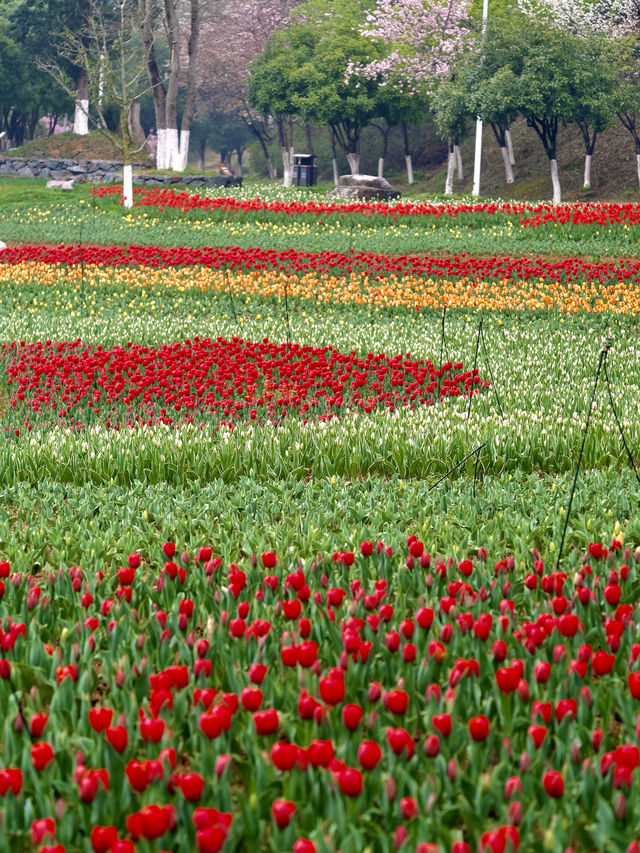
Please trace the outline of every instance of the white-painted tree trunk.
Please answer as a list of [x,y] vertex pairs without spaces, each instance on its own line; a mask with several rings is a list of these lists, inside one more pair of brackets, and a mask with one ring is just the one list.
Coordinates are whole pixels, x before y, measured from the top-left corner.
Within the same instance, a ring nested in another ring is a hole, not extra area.
[[272,181],[277,179],[277,169],[274,165],[272,160],[270,156],[267,159],[267,165],[269,177]]
[[405,159],[407,174],[407,181],[409,185],[413,184],[414,180],[413,172],[411,155],[405,155]]
[[453,150],[449,152],[447,174],[444,194],[448,196],[453,194],[453,179],[456,166],[456,158]]
[[381,178],[384,176],[384,158],[380,157],[378,161],[378,177]]
[[553,190],[553,203],[557,204],[561,204],[561,190],[558,173],[558,168],[556,159],[551,159],[550,161]]
[[359,154],[352,152],[346,154],[349,165],[351,174],[355,175],[359,174]]
[[74,123],[73,132],[77,135],[87,135],[89,131],[88,119],[89,103],[88,99],[78,99],[75,103]]
[[283,171],[283,186],[288,187],[292,186],[293,180],[293,169],[294,151],[293,147],[288,147],[290,148],[282,147]]
[[636,157],[637,168],[637,172],[639,184],[640,186],[640,154],[637,154]]
[[132,164],[125,164],[123,168],[123,206],[130,209],[133,205],[133,194],[132,171]]
[[507,129],[505,132],[505,139],[508,152],[509,156],[509,160],[511,167],[516,165],[513,146],[511,132]]
[[500,148],[504,164],[507,184],[511,184],[514,183],[514,176],[509,156],[507,146],[502,146]]
[[184,172],[187,166],[189,149],[190,135],[190,131],[186,130],[180,132],[178,151],[178,157],[176,165],[173,167],[178,171]]
[[166,161],[167,165],[164,167],[173,170],[178,170],[179,162],[179,143],[178,128],[166,128]]
[[337,160],[334,156],[332,159],[332,166],[333,174],[334,186],[339,186],[339,174]]
[[168,169],[167,146],[167,133],[165,128],[157,128],[156,168],[160,169]]
[[461,154],[460,148],[458,144],[454,144],[454,152],[456,160],[457,172],[459,180],[464,180],[463,169]]
[[584,172],[583,189],[591,189],[591,166],[592,156],[586,153],[585,158]]

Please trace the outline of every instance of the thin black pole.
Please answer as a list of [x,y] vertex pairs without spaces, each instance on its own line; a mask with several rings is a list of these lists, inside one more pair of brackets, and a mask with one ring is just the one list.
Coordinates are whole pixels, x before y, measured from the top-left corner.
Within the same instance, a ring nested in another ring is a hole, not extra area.
[[492,388],[495,394],[499,412],[502,418],[504,414],[501,404],[494,379],[489,360],[484,331],[482,331],[482,340],[483,348],[485,359],[489,374]]
[[467,430],[468,432],[471,407],[474,381],[477,369],[478,356],[481,334],[482,336],[482,331],[483,319],[481,318],[479,323],[474,360],[474,366],[472,374],[472,382],[469,395],[469,403],[467,415]]
[[582,457],[586,441],[587,434],[601,370],[605,362],[609,348],[608,344],[601,350],[594,384],[588,411],[577,463],[565,519],[558,555],[556,566],[556,571],[558,571],[566,534],[578,477]]
[[463,464],[472,456],[477,453],[486,446],[487,442],[485,441],[466,456],[455,465],[451,468],[430,487],[428,491],[431,491],[450,475],[452,473]]
[[228,293],[232,311],[234,319],[236,324],[239,325],[234,302],[231,285],[231,279],[230,272],[228,269],[227,271]]
[[605,361],[603,368],[604,370],[604,377],[606,382],[609,400],[614,416],[615,421],[617,426],[626,452],[633,471],[637,481],[640,485],[640,477],[638,473],[636,465],[634,461],[627,443],[624,434],[617,412],[614,402],[609,378]]
[[285,311],[287,330],[287,344],[291,345],[291,334],[290,321],[288,301],[288,280],[289,279],[285,278]]

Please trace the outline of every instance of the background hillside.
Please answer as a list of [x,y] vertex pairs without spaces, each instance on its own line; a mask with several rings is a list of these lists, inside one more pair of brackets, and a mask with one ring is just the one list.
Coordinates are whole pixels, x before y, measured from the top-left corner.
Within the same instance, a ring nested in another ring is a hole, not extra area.
[[[578,128],[572,125],[559,130],[558,162],[564,201],[587,200],[636,200],[639,194],[634,146],[630,136],[619,124],[598,138],[592,164],[592,190],[583,190],[584,146]],[[552,193],[548,161],[536,135],[521,118],[512,127],[516,164],[514,170],[516,182],[510,186],[506,184],[501,154],[489,127],[484,127],[481,195],[485,197],[504,197],[526,200],[549,199]],[[427,127],[412,128],[411,145],[414,157],[415,182],[412,187],[407,186],[400,140],[392,136],[384,175],[403,193],[437,195],[443,192],[446,174],[446,147]],[[6,154],[17,156],[118,159],[118,152],[104,136],[94,131],[89,136],[81,137],[68,133],[36,139]],[[464,180],[454,179],[455,195],[470,195],[473,182],[474,132],[462,142]],[[361,172],[376,174],[381,134],[369,127],[362,138]],[[313,132],[313,143],[317,158],[321,189],[331,180],[330,155],[325,131]],[[247,150],[243,162],[246,180],[264,177],[264,162],[257,144]],[[208,150],[205,161],[206,170],[215,171],[219,160],[219,153]],[[301,131],[296,143],[296,151],[305,151],[308,146]],[[274,162],[279,163],[278,150],[273,148]],[[189,168],[197,171],[197,163],[192,161]],[[341,171],[347,172],[346,163],[340,163]]]

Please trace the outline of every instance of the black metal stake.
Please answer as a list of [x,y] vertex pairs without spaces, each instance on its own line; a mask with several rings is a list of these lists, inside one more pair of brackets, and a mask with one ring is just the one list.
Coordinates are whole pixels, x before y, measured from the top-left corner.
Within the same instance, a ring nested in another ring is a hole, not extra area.
[[499,412],[502,418],[504,414],[501,404],[500,400],[495,383],[489,360],[488,355],[485,339],[484,331],[482,331],[482,339],[483,349],[484,355],[490,378],[492,388],[495,394]]
[[558,551],[558,556],[556,566],[556,571],[558,571],[566,534],[568,527],[569,518],[577,483],[581,461],[585,445],[594,401],[601,370],[606,360],[607,354],[609,349],[609,345],[605,345],[601,350],[593,389],[589,406],[581,445],[566,514],[560,545]]
[[428,491],[432,490],[437,486],[458,468],[462,465],[472,456],[476,454],[486,446],[487,442],[485,441],[452,467],[430,487]]
[[609,400],[614,416],[615,421],[617,426],[628,458],[637,481],[640,485],[640,477],[638,473],[636,465],[634,461],[627,443],[624,434],[613,399],[612,393],[605,360],[603,367],[605,380],[606,381]]
[[291,343],[291,336],[290,319],[288,301],[288,280],[289,279],[285,278],[285,311],[287,330],[287,344],[290,345]]
[[472,375],[472,382],[469,395],[469,403],[467,415],[467,432],[468,432],[470,416],[474,382],[477,369],[478,356],[481,334],[482,336],[482,330],[483,320],[481,317],[479,324],[476,345],[473,370]]

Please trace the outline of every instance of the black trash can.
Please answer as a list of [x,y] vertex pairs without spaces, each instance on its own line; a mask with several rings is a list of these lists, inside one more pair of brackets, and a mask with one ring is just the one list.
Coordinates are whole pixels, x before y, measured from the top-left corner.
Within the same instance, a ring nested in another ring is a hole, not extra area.
[[306,154],[294,154],[293,180],[296,185],[305,186],[312,186],[317,184],[317,167],[315,164],[316,155]]

